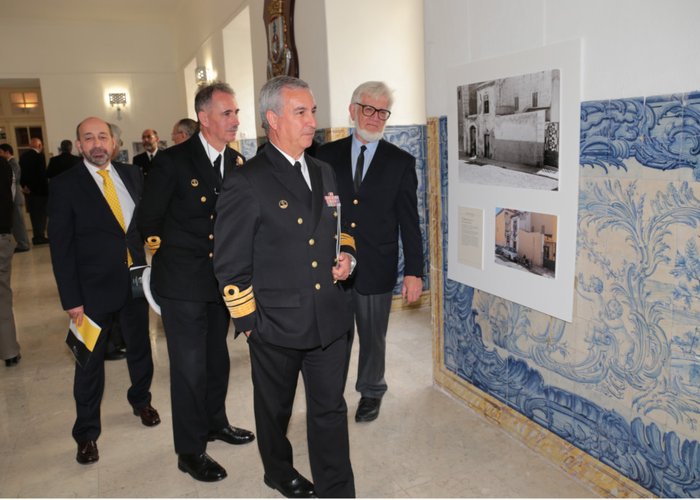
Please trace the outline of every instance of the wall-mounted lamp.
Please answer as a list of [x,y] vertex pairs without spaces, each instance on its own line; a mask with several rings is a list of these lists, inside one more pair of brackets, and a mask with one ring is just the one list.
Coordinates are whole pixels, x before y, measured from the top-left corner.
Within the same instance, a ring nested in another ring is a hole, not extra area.
[[206,85],[212,81],[213,77],[213,71],[205,66],[198,66],[195,70],[195,79],[198,86]]
[[117,115],[117,119],[121,121],[121,109],[127,105],[126,93],[109,93],[109,100],[110,106],[115,107],[116,105]]

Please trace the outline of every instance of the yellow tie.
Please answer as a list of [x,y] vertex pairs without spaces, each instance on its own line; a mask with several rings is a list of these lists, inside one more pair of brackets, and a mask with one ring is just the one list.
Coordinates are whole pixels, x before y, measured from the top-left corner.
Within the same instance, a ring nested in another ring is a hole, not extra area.
[[[103,178],[104,184],[104,196],[114,215],[124,232],[126,233],[126,227],[116,189],[107,169],[103,170],[97,170],[97,173]],[[132,263],[132,259],[127,248],[127,254],[128,266],[131,267]]]

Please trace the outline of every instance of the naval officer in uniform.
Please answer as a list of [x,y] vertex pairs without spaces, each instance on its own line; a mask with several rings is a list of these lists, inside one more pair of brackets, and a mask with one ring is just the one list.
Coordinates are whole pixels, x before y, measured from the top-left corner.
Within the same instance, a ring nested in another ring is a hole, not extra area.
[[199,133],[182,143],[162,151],[156,156],[146,181],[139,217],[139,227],[153,255],[151,285],[159,298],[169,354],[174,442],[180,469],[200,481],[217,481],[226,477],[226,470],[206,454],[207,441],[221,440],[231,444],[246,444],[255,438],[251,432],[230,426],[225,405],[229,376],[230,362],[226,340],[230,318],[219,291],[213,269],[215,208],[222,183],[244,159],[227,144],[235,139],[239,123],[237,102],[233,90],[226,83],[215,83],[200,89],[195,98],[195,107],[200,125]]
[[[284,76],[269,80],[261,89],[259,109],[270,143],[247,164],[227,178],[217,206],[218,217],[215,228],[215,272],[236,328],[248,335],[254,390],[254,407],[259,448],[264,468],[264,482],[287,497],[355,497],[354,480],[349,453],[347,409],[343,394],[348,335],[352,324],[351,296],[340,284],[350,275],[354,256],[354,239],[338,230],[341,216],[335,177],[331,166],[304,153],[314,138],[316,104],[308,85],[301,80]],[[293,467],[293,450],[286,435],[300,372],[303,376],[306,393],[309,459],[314,485]]]

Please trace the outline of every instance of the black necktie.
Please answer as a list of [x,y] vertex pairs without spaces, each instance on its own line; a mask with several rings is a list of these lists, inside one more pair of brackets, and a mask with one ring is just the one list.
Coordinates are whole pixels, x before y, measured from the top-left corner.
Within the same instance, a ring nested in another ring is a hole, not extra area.
[[297,161],[297,162],[294,163],[294,168],[295,170],[298,174],[304,185],[308,188],[308,185],[304,176],[302,172],[302,167],[301,163]]
[[216,172],[217,177],[221,182],[222,180],[222,175],[220,165],[221,167],[221,161],[222,157],[220,153],[214,161],[213,166]]
[[364,153],[367,147],[363,145],[361,148],[359,156],[358,155],[354,179],[354,186],[355,192],[359,192],[360,186],[362,182],[363,171],[364,163]]

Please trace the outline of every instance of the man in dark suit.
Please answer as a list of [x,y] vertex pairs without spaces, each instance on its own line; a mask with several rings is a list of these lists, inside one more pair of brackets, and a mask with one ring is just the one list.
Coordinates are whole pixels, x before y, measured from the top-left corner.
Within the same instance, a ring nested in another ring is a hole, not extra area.
[[30,250],[29,240],[24,220],[25,198],[21,188],[21,168],[17,160],[14,156],[14,151],[11,145],[3,142],[0,146],[0,156],[6,159],[9,163],[12,169],[15,179],[15,191],[12,229],[12,233],[16,241],[15,253],[25,252]]
[[[290,77],[277,77],[267,82],[261,90],[260,109],[269,142],[251,161],[225,180],[223,191],[217,206],[218,216],[215,228],[215,272],[236,328],[248,335],[254,390],[254,406],[259,449],[265,470],[264,482],[287,497],[351,497],[355,495],[354,480],[349,453],[347,409],[343,395],[347,337],[352,322],[350,296],[338,282],[349,277],[354,259],[354,241],[347,233],[341,233],[335,176],[330,166],[303,153],[312,141],[316,126],[314,98],[306,82]],[[292,447],[286,435],[300,371],[304,379],[307,407],[307,434],[310,463],[315,487],[294,468]]]
[[219,293],[213,267],[215,208],[223,177],[230,175],[237,163],[243,163],[243,157],[227,145],[235,139],[238,127],[238,108],[233,90],[226,83],[216,83],[200,89],[195,98],[195,107],[200,124],[200,131],[185,142],[159,152],[147,177],[139,218],[139,226],[150,249],[156,252],[153,257],[151,283],[159,299],[170,359],[171,392],[175,451],[178,455],[178,467],[199,481],[217,481],[226,477],[226,471],[206,454],[207,441],[220,440],[233,444],[246,444],[255,438],[251,432],[230,426],[225,407],[230,365],[226,339],[230,322],[228,312]]
[[[85,160],[51,181],[49,205],[49,228],[52,265],[62,305],[73,322],[79,326],[89,318],[101,328],[109,327],[116,316],[119,320],[128,347],[127,361],[131,384],[126,396],[134,412],[147,427],[161,422],[158,413],[151,405],[150,385],[154,374],[148,330],[148,306],[145,299],[132,297],[129,266],[146,264],[142,240],[132,219],[140,198],[142,181],[138,171],[131,166],[109,161],[114,144],[110,129],[104,120],[92,117],[82,121],[77,128],[77,144]],[[104,359],[106,334],[98,337],[90,358],[84,367],[76,362],[74,384],[77,415],[72,434],[78,444],[77,461],[83,465],[99,460],[96,442],[101,432],[100,406],[104,388]]]
[[[316,157],[333,165],[338,181],[344,216],[350,221],[357,242],[359,267],[352,280],[354,313],[360,345],[356,390],[362,394],[355,417],[357,422],[368,422],[377,418],[383,396],[388,388],[385,378],[386,335],[392,301],[392,291],[396,283],[400,233],[404,258],[404,273],[402,296],[409,304],[418,300],[422,291],[423,255],[417,208],[417,178],[415,168],[415,157],[382,139],[386,120],[390,117],[393,98],[390,89],[382,82],[365,82],[354,91],[349,108],[355,127],[354,133],[349,137],[321,146]],[[349,338],[351,345],[354,333]]]
[[153,129],[147,129],[142,132],[142,141],[145,151],[133,157],[133,164],[139,166],[144,176],[147,176],[150,170],[153,161],[155,157],[160,151],[158,147],[159,143],[158,133]]
[[47,169],[46,176],[50,179],[64,172],[79,163],[80,163],[80,158],[72,154],[72,148],[73,146],[71,141],[66,139],[60,142],[60,154],[50,159]]
[[32,244],[37,245],[49,243],[46,237],[47,206],[48,194],[48,182],[46,174],[46,161],[43,152],[43,144],[39,138],[31,138],[30,143],[31,148],[20,156],[21,178],[21,185],[26,199],[26,203],[32,225],[33,233]]

